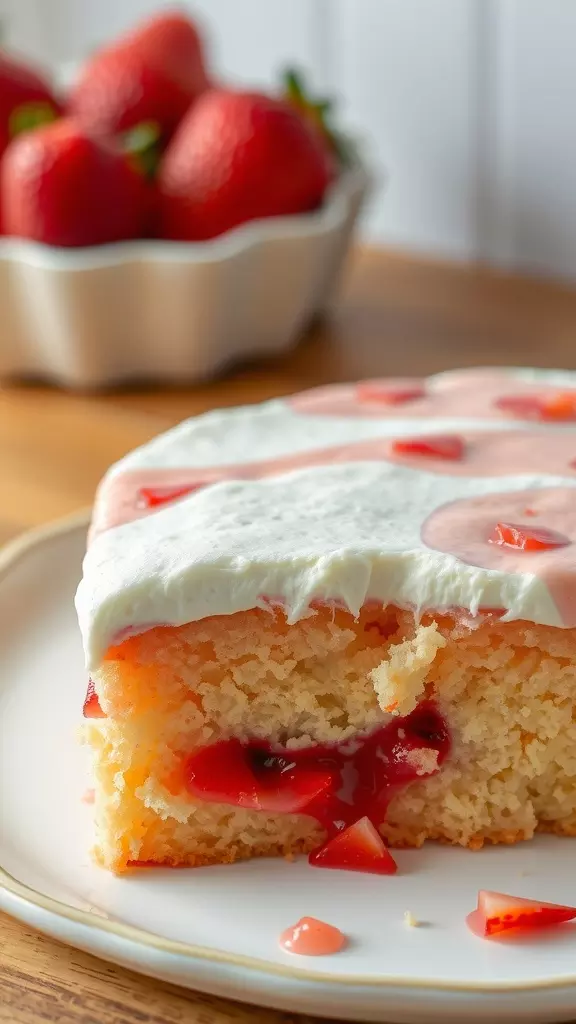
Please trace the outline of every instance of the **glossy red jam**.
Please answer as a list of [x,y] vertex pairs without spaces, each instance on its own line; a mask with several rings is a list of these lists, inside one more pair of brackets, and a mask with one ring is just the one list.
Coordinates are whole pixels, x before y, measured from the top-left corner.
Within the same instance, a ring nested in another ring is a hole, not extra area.
[[367,735],[355,737],[337,745],[317,745],[297,750],[275,747],[265,742],[255,740],[244,743],[236,739],[225,740],[204,748],[188,758],[184,767],[184,777],[189,792],[197,799],[276,813],[304,813],[312,816],[333,836],[366,815],[376,826],[383,822],[388,804],[396,792],[414,780],[434,774],[449,754],[450,738],[446,724],[433,703],[426,700],[408,716],[396,719]]

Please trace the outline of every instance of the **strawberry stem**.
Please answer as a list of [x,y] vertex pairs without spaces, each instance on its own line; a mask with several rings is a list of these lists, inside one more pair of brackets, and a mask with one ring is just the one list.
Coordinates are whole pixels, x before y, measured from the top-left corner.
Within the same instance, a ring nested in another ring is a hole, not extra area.
[[155,122],[141,122],[124,134],[123,145],[125,152],[129,154],[139,171],[148,179],[153,179],[157,172],[162,153],[161,142],[161,133],[159,125]]
[[341,133],[331,123],[335,105],[333,99],[325,97],[321,99],[313,98],[308,92],[302,72],[291,67],[285,71],[282,77],[283,87],[283,93],[285,100],[298,110],[324,137],[330,148],[336,155],[341,164],[347,165],[353,161],[353,152],[351,146]]
[[57,111],[50,102],[34,101],[35,102],[25,103],[18,106],[13,109],[10,115],[8,128],[10,137],[13,138],[21,133],[52,122],[57,119]]

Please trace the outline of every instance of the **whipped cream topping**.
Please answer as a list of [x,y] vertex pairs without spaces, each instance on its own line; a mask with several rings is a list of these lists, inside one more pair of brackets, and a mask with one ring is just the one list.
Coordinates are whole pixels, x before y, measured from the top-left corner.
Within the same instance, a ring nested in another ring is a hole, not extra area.
[[[504,618],[565,627],[576,626],[576,468],[576,423],[557,418],[528,423],[503,411],[498,400],[512,396],[561,397],[573,389],[576,403],[576,374],[561,371],[487,370],[444,373],[421,383],[423,394],[405,382],[381,381],[386,400],[375,400],[376,389],[340,385],[254,406],[214,412],[188,421],[133,452],[110,469],[99,488],[77,606],[89,670],[96,668],[111,643],[120,635],[159,624],[173,625],[281,602],[291,622],[311,613],[310,605],[318,601],[339,602],[356,614],[366,599],[424,610],[462,608],[474,616],[481,608],[501,609]],[[560,530],[572,543],[553,552],[512,551],[490,544],[491,527],[500,520]],[[463,457],[451,461],[433,453],[396,453],[394,438],[456,436],[462,441]]]

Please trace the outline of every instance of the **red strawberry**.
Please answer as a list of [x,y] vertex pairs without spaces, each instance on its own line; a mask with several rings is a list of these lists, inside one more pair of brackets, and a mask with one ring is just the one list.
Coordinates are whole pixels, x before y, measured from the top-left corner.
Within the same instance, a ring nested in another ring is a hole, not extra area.
[[321,139],[289,104],[261,94],[212,89],[203,95],[184,118],[166,152],[159,173],[160,207],[160,231],[163,237],[181,240],[200,240],[215,237],[247,221],[268,217],[295,214],[316,208],[321,202],[331,176],[331,159]]
[[5,233],[57,246],[88,246],[138,237],[141,232],[146,209],[144,180],[115,142],[91,137],[70,119],[65,119],[24,134],[11,142],[5,154],[0,171],[0,189]]
[[83,710],[83,716],[86,718],[101,718],[106,717],[101,707],[98,696],[96,692],[94,683],[92,679],[89,679],[86,696],[84,701]]
[[11,139],[24,130],[54,120],[60,112],[60,108],[46,81],[32,69],[4,54],[0,54],[0,157]]
[[545,528],[534,528],[530,526],[498,522],[496,526],[493,536],[489,539],[491,543],[524,551],[539,551],[548,550],[569,545],[571,539],[556,531]]
[[449,460],[460,460],[464,454],[464,444],[461,438],[456,435],[431,435],[419,437],[397,439],[392,442],[392,450],[395,454],[406,455],[429,456]]
[[368,817],[364,817],[337,835],[318,850],[311,853],[309,857],[310,864],[317,867],[340,869],[382,874],[394,874],[397,870],[397,865],[384,843],[382,838]]
[[479,890],[477,909],[467,916],[466,922],[473,932],[481,937],[489,937],[506,931],[515,930],[529,931],[566,922],[576,918],[576,908],[515,897],[496,892]]
[[154,122],[164,137],[170,136],[190,105],[209,85],[203,61],[202,45],[196,28],[190,20],[182,14],[171,12],[153,17],[109,47],[102,49],[87,62],[69,97],[69,109],[88,129],[108,134],[127,131],[144,122]]

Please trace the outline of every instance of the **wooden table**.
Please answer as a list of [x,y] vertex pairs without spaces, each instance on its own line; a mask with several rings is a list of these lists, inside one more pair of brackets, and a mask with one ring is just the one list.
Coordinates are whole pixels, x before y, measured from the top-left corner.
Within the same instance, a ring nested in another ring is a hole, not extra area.
[[[323,382],[375,375],[420,375],[455,366],[513,364],[576,368],[576,293],[564,286],[373,252],[358,252],[340,299],[329,320],[316,327],[295,351],[282,359],[241,369],[226,379],[202,387],[161,391],[152,390],[80,397],[38,387],[16,387],[0,392],[0,542],[29,527],[89,504],[99,477],[111,461],[181,418],[217,406],[256,401]],[[148,980],[64,947],[0,915],[0,1021],[9,1024],[227,1024],[289,1024],[295,1017],[185,993],[168,985]]]

